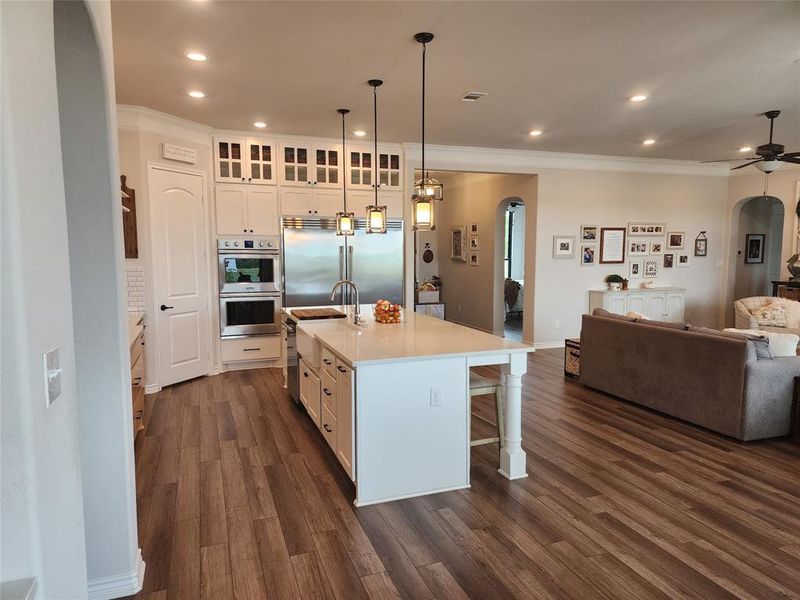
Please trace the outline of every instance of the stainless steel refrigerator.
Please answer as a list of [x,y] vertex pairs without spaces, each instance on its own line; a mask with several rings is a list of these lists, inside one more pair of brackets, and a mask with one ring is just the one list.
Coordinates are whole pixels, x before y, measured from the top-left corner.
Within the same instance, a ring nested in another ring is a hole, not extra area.
[[403,267],[404,261],[403,224],[401,220],[387,220],[387,234],[367,234],[365,230],[366,223],[365,219],[356,219],[355,235],[337,237],[335,219],[284,218],[282,247],[283,261],[283,305],[287,307],[340,304],[351,302],[349,289],[345,289],[331,302],[330,295],[333,286],[339,279],[351,279],[358,287],[361,304],[373,303],[380,299],[386,299],[399,304],[403,303]]

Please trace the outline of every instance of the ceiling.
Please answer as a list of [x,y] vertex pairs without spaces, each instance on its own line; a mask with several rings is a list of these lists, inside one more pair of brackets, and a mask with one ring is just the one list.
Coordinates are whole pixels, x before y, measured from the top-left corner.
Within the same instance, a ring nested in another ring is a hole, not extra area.
[[[372,91],[365,81],[377,77],[386,81],[379,91],[379,133],[382,141],[419,142],[421,46],[412,39],[417,31],[432,31],[437,37],[428,47],[427,142],[436,144],[694,160],[737,157],[739,148],[767,142],[767,120],[758,114],[775,107],[784,111],[776,123],[775,141],[787,145],[787,151],[800,151],[800,2],[410,2],[244,2],[207,0],[149,2],[122,0],[112,2],[117,99],[120,103],[144,106],[219,128],[333,137],[341,135],[338,107],[350,107],[348,131],[364,129],[372,136]],[[463,92],[478,90],[489,94],[474,104],[458,101]],[[204,64],[190,61],[183,56],[190,51],[205,52],[209,58]],[[639,92],[650,96],[645,102],[631,103],[626,98]],[[206,92],[204,100],[186,96],[192,88]],[[267,121],[267,129],[255,130],[253,121]],[[544,130],[537,139],[527,135],[530,129]],[[647,137],[657,140],[651,147],[640,144]]]

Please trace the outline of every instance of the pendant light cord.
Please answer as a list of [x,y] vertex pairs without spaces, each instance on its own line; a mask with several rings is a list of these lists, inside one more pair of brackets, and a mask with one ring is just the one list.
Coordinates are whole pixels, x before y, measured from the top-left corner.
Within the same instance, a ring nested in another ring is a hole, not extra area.
[[[344,171],[346,175],[346,164],[347,159],[346,156],[346,147],[345,124],[345,115],[346,113],[342,111],[341,113],[342,117],[342,161],[345,166]],[[343,187],[343,212],[347,213],[347,204],[346,193],[347,185],[345,180]]]
[[378,177],[378,141],[377,100],[377,86],[373,86],[374,129],[374,147],[373,170],[375,197],[374,205],[378,206],[378,184],[379,186]]
[[425,121],[426,77],[426,50],[427,44],[423,42],[422,65],[422,140],[422,151],[421,156],[422,160],[421,179],[425,179],[426,175],[425,170]]

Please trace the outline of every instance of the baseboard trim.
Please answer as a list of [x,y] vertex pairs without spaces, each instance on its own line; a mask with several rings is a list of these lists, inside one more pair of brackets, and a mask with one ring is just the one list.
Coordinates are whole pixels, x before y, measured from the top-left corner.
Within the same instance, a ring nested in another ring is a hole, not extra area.
[[145,394],[152,394],[160,392],[162,388],[159,384],[149,384],[145,386]]
[[138,593],[142,589],[146,565],[142,558],[141,549],[139,549],[137,555],[137,566],[134,572],[118,575],[89,580],[88,585],[88,598],[91,600],[111,600],[115,598],[130,596]]
[[549,349],[562,348],[565,346],[565,342],[562,340],[558,341],[544,342],[537,342],[533,344],[535,349]]

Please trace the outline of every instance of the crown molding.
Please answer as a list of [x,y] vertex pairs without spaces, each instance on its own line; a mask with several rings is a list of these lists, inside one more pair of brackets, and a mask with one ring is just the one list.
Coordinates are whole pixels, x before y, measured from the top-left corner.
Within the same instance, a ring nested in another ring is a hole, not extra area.
[[117,104],[117,123],[119,128],[128,129],[142,130],[161,135],[208,146],[211,146],[211,135],[214,129],[208,126],[141,106]]
[[[729,177],[728,166],[716,164],[702,164],[691,161],[596,155],[488,148],[426,145],[426,162],[431,169],[521,174],[522,173],[538,174],[542,169],[566,169],[678,175],[696,175]],[[403,144],[406,161],[419,164],[421,157],[421,145],[417,143]]]

